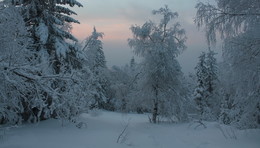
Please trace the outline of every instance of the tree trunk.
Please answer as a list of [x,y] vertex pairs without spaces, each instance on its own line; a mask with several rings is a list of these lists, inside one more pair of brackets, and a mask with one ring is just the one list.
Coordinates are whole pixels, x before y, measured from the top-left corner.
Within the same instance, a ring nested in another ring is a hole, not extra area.
[[157,123],[158,107],[158,103],[159,102],[155,101],[153,111],[152,117],[152,121],[153,123]]
[[158,88],[157,90],[158,86],[157,85],[154,87],[155,93],[154,108],[153,107],[152,121],[153,123],[157,123],[158,109]]

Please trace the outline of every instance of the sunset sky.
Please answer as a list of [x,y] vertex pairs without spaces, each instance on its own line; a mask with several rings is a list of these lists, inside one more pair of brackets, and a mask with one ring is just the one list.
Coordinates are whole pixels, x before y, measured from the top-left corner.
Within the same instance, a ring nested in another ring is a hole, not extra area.
[[[206,50],[207,48],[203,31],[198,31],[198,30],[193,21],[195,16],[196,11],[195,6],[198,0],[78,0],[85,7],[77,8],[72,8],[78,15],[73,17],[80,21],[82,24],[73,24],[73,33],[78,39],[82,40],[91,34],[94,26],[95,26],[98,32],[103,32],[105,35],[103,39],[103,49],[105,53],[106,58],[108,67],[115,65],[122,66],[128,63],[133,56],[132,49],[128,48],[127,39],[132,37],[131,31],[129,29],[131,25],[141,25],[150,19],[154,21],[159,20],[151,14],[152,10],[168,5],[171,10],[179,12],[179,16],[178,20],[186,31],[188,39],[186,44],[188,48],[178,57],[179,61],[183,68],[183,73],[193,72],[195,66],[197,62],[197,58],[202,50]],[[217,48],[217,52],[220,52],[221,49]],[[218,54],[219,58],[222,54]]]

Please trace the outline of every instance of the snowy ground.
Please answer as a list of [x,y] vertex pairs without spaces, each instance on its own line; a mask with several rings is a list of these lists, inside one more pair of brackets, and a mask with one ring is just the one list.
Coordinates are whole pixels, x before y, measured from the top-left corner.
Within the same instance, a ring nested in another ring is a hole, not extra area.
[[[3,131],[0,131],[0,148],[132,148],[130,147],[137,148],[260,148],[260,130],[239,130],[216,123],[206,123],[207,127],[206,129],[200,127],[195,129],[197,124],[162,124],[156,125],[148,122],[147,116],[134,114],[125,114],[109,112],[100,112],[100,115],[96,116],[88,114],[83,114],[81,120],[87,122],[87,127],[80,129],[71,124],[67,123],[65,127],[61,127],[61,123],[56,120],[50,120],[41,122],[37,124],[29,124],[8,130],[3,136]],[[130,124],[117,143],[118,137],[128,123]]]

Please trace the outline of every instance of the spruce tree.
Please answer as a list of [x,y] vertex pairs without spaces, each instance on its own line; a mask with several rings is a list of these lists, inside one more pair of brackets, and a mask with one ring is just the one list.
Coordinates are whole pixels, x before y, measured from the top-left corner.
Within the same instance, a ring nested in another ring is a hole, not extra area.
[[207,70],[207,75],[206,79],[207,91],[211,94],[215,91],[217,83],[218,78],[217,74],[218,76],[217,61],[215,57],[213,57],[217,54],[212,50],[209,50],[207,54],[206,64]]
[[215,57],[213,56],[215,55],[214,51],[210,50],[209,49],[208,53],[202,52],[200,56],[199,57],[199,61],[196,67],[195,67],[197,79],[197,85],[194,94],[194,98],[197,105],[200,113],[201,119],[213,119],[217,117],[218,111],[219,105],[218,107],[219,102],[217,96],[217,79],[218,81],[217,72],[217,62]]
[[106,104],[107,97],[106,90],[107,92],[109,83],[107,79],[104,75],[105,75],[106,65],[105,54],[104,56],[102,41],[99,39],[103,37],[103,33],[97,32],[95,26],[94,28],[91,36],[86,39],[85,45],[83,49],[87,58],[89,67],[92,72],[94,76],[91,83],[93,91],[92,92],[94,100],[93,100],[91,104],[91,108],[104,108],[105,102]]
[[206,53],[204,52],[203,51],[199,57],[199,61],[196,67],[195,66],[197,81],[197,85],[195,89],[194,95],[194,99],[198,107],[198,110],[200,114],[200,117],[201,119],[204,114],[208,103],[207,102],[207,95],[208,97],[207,91],[206,80],[208,72],[207,74],[206,56]]
[[53,74],[59,74],[62,69],[62,65],[69,62],[71,56],[75,55],[76,50],[73,45],[66,40],[77,41],[77,39],[72,35],[68,31],[64,30],[64,26],[68,23],[79,23],[78,21],[69,16],[73,14],[76,15],[76,13],[68,8],[62,6],[64,5],[68,5],[72,7],[76,5],[76,6],[83,7],[80,3],[75,0],[17,0],[13,0],[13,4],[22,8],[23,10],[23,16],[25,21],[32,40],[31,49],[37,55],[33,58],[38,58],[40,63],[47,62],[46,64],[51,65],[51,70]]
[[23,114],[25,122],[29,116],[37,116],[37,118],[44,119],[52,117],[71,120],[82,111],[85,103],[82,96],[83,94],[81,89],[82,81],[77,76],[81,67],[81,61],[78,50],[73,44],[78,40],[70,34],[70,30],[69,23],[80,23],[76,20],[69,16],[76,13],[62,5],[76,6],[83,6],[75,0],[13,0],[12,3],[17,8],[22,9],[22,15],[26,24],[25,24],[29,33],[30,41],[28,48],[32,55],[27,59],[35,71],[31,74],[33,82],[37,83],[35,93],[27,92],[23,104],[25,107]]

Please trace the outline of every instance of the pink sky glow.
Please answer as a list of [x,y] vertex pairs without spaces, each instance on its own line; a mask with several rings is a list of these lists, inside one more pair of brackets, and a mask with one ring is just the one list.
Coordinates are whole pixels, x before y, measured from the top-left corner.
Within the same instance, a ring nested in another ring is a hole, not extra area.
[[[158,20],[151,13],[152,10],[162,8],[166,3],[172,11],[176,11],[179,13],[179,17],[177,21],[179,21],[182,27],[186,30],[186,34],[188,38],[186,44],[188,48],[183,54],[178,57],[179,61],[183,68],[184,73],[193,72],[198,59],[199,54],[207,49],[207,45],[205,41],[204,33],[201,31],[199,31],[193,22],[196,12],[195,6],[198,1],[192,0],[141,0],[143,1],[137,0],[77,0],[82,3],[84,7],[82,8],[72,8],[78,15],[73,17],[81,22],[78,24],[73,24],[73,28],[72,33],[81,41],[90,35],[93,30],[94,25],[98,32],[103,32],[104,36],[102,40],[104,44],[103,45],[103,49],[105,53],[108,67],[115,65],[122,66],[129,62],[134,55],[129,47],[127,43],[127,39],[132,37],[132,34],[129,28],[134,24],[141,25],[150,19],[154,21]],[[220,51],[219,49],[216,51]]]

